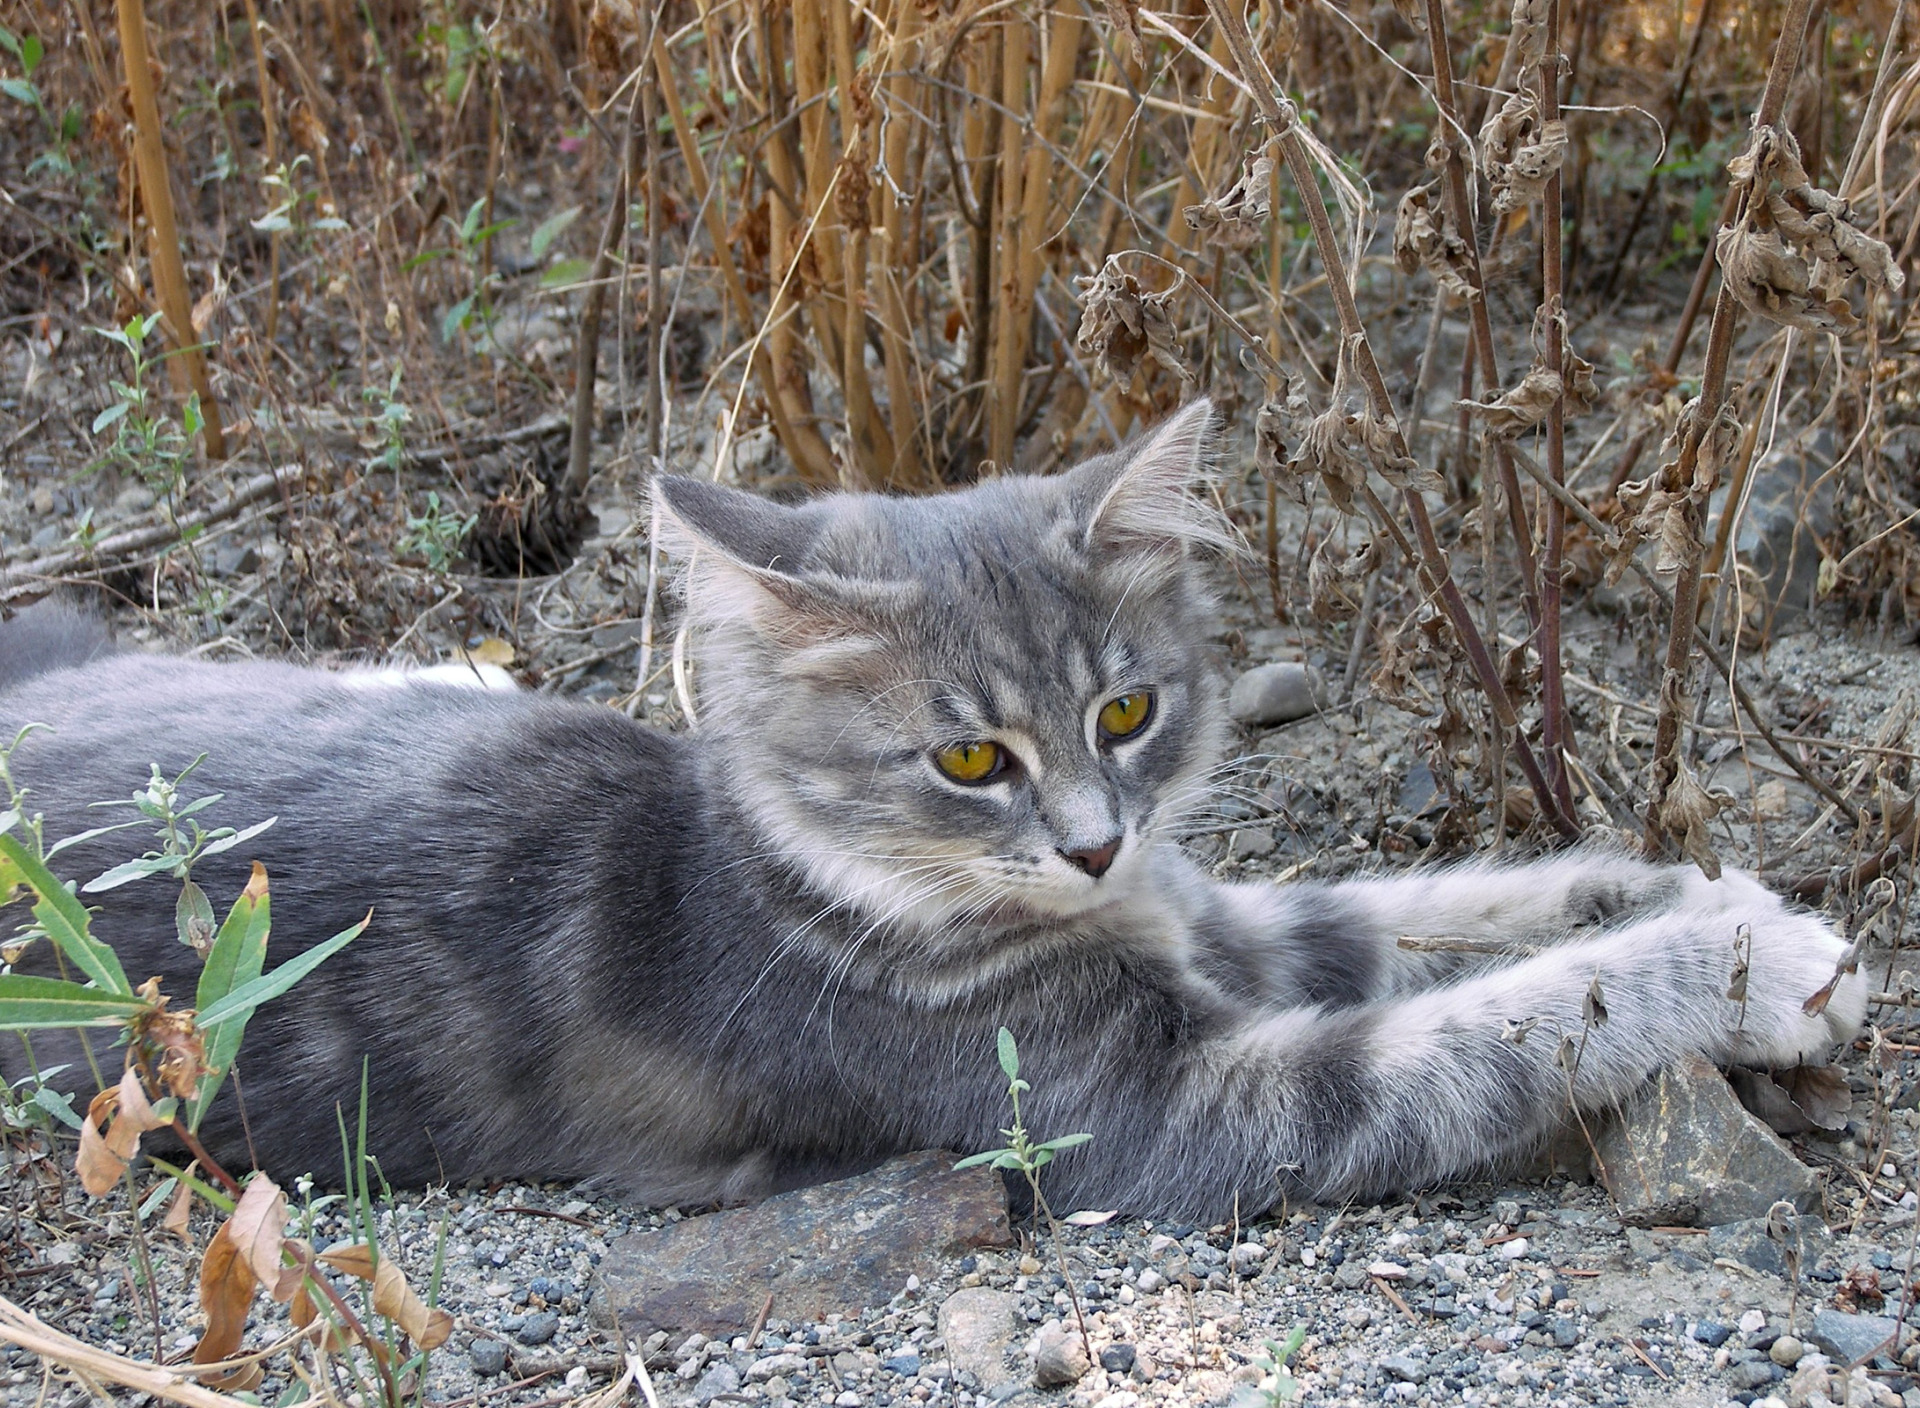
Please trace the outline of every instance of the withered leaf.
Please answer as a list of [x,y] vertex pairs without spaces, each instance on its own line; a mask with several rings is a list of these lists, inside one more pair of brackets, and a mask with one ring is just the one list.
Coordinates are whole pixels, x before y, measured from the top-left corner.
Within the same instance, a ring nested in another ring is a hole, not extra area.
[[114,1090],[101,1092],[92,1099],[81,1128],[76,1170],[84,1189],[92,1196],[101,1196],[115,1186],[137,1152],[142,1134],[171,1122],[156,1115],[135,1071],[129,1066]]
[[1458,234],[1446,212],[1434,205],[1435,183],[1411,188],[1402,198],[1397,209],[1393,238],[1395,262],[1402,272],[1412,274],[1423,268],[1430,272],[1438,286],[1452,299],[1464,302],[1479,296],[1466,277],[1468,251],[1465,242]]
[[1494,208],[1499,214],[1505,215],[1541,199],[1547,182],[1563,165],[1568,138],[1565,122],[1557,119],[1541,125],[1538,139],[1519,148],[1510,161],[1496,168],[1491,175]]
[[1563,391],[1562,378],[1542,365],[1536,363],[1519,383],[1489,402],[1463,401],[1459,403],[1481,415],[1488,436],[1500,439],[1510,439],[1544,421]]
[[1815,1129],[1844,1130],[1853,1100],[1843,1068],[1830,1066],[1799,1066],[1786,1071],[1772,1072],[1739,1067],[1728,1070],[1728,1080],[1743,1106],[1784,1137],[1803,1134]]
[[335,1269],[373,1283],[375,1312],[395,1322],[422,1349],[433,1349],[446,1341],[453,1327],[453,1317],[445,1310],[427,1307],[408,1285],[396,1262],[389,1256],[379,1258],[377,1265],[369,1248],[364,1242],[330,1248],[318,1257],[319,1261]]
[[1820,298],[1811,291],[1811,266],[1772,230],[1760,231],[1744,221],[1720,230],[1715,247],[1727,290],[1751,312],[1776,323],[1816,332],[1843,332],[1858,324],[1845,300]]
[[1082,315],[1075,342],[1079,352],[1095,360],[1106,374],[1121,385],[1129,384],[1143,359],[1150,358],[1188,383],[1193,379],[1180,354],[1168,306],[1179,282],[1160,294],[1143,294],[1137,280],[1110,260],[1096,276],[1080,276],[1076,281],[1082,288]]
[[1537,99],[1530,86],[1523,86],[1489,114],[1479,133],[1479,144],[1490,175],[1494,168],[1506,165],[1537,128],[1540,110]]
[[1235,249],[1246,248],[1261,239],[1270,211],[1274,161],[1266,148],[1245,155],[1241,175],[1222,195],[1183,209],[1183,216],[1189,228],[1204,233],[1208,242]]
[[1103,8],[1116,33],[1124,38],[1131,61],[1137,66],[1145,64],[1146,58],[1145,48],[1139,25],[1139,9],[1138,0],[1103,0]]
[[193,1191],[190,1185],[183,1182],[178,1184],[162,1222],[163,1230],[185,1241],[189,1239],[189,1219],[192,1205]]
[[1695,863],[1709,880],[1719,879],[1721,869],[1710,843],[1710,822],[1719,812],[1734,804],[1733,795],[1724,789],[1706,789],[1685,762],[1677,760],[1679,769],[1656,808],[1656,820],[1665,831],[1682,838],[1683,853]]
[[1509,43],[1516,52],[1518,65],[1522,71],[1539,66],[1545,56],[1548,28],[1548,0],[1514,0],[1511,13],[1511,28]]
[[1592,978],[1583,999],[1583,1022],[1590,1026],[1597,1028],[1605,1025],[1610,1018],[1599,975],[1597,971]]

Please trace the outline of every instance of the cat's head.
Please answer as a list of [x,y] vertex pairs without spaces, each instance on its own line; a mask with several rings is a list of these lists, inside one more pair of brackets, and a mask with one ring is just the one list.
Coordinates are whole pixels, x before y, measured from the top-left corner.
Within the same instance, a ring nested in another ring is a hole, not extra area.
[[735,789],[772,845],[796,861],[834,898],[870,917],[920,928],[1024,925],[1121,904],[1140,877],[1150,840],[1199,801],[1200,781],[1219,753],[1224,726],[1215,676],[1202,648],[1214,619],[1200,557],[1234,543],[1233,532],[1202,495],[1214,451],[1214,411],[1200,401],[1120,450],[1053,477],[1004,477],[931,498],[835,493],[792,507],[693,479],[660,480],[662,539],[684,566],[700,731],[717,742]]

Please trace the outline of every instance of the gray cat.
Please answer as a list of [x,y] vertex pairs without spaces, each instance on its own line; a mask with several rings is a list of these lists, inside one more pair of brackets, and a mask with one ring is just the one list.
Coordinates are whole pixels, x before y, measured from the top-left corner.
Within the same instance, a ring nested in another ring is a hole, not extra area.
[[[1231,537],[1197,492],[1215,447],[1212,411],[1201,403],[1126,448],[1054,478],[1004,478],[931,500],[840,494],[790,508],[689,478],[661,481],[662,517],[685,572],[702,717],[690,736],[662,735],[605,708],[440,684],[126,654],[56,669],[35,648],[57,617],[0,628],[0,730],[42,721],[14,761],[57,837],[100,822],[82,807],[208,754],[196,776],[231,825],[280,818],[248,848],[272,874],[275,962],[374,911],[367,933],[255,1019],[240,1056],[245,1126],[228,1087],[204,1131],[221,1161],[287,1175],[338,1167],[334,1103],[356,1108],[364,1053],[371,1061],[371,1147],[396,1183],[495,1176],[605,1179],[652,1203],[741,1199],[850,1172],[909,1148],[992,1148],[1006,1112],[993,1035],[1004,1024],[1018,1036],[1038,1134],[1093,1133],[1047,1172],[1056,1202],[1209,1220],[1294,1199],[1368,1197],[1463,1176],[1534,1146],[1568,1106],[1605,1107],[1683,1053],[1776,1066],[1821,1056],[1860,1024],[1864,987],[1851,977],[1820,1016],[1801,1005],[1831,978],[1844,945],[1754,881],[1585,852],[1517,868],[1472,867],[1336,885],[1225,884],[1207,877],[1171,839],[1183,815],[1204,804],[1227,725],[1201,644],[1215,615],[1202,558]],[[196,959],[174,939],[173,886],[153,879],[102,895],[95,929],[172,994],[192,994]],[[1524,941],[1546,951],[1505,964],[1399,951],[1403,933]],[[1609,1010],[1570,1077],[1555,1058],[1597,976]],[[85,878],[126,856],[124,833],[65,853],[64,873]],[[196,876],[223,903],[246,879],[239,852],[205,862]],[[1727,999],[1740,933],[1752,936],[1746,1002]]]

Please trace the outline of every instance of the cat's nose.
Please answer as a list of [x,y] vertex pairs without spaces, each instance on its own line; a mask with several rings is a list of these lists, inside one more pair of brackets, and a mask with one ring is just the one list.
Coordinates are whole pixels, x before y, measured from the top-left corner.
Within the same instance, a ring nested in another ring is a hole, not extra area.
[[1090,876],[1097,879],[1104,875],[1112,865],[1123,839],[1123,835],[1116,835],[1098,847],[1060,851],[1064,858]]

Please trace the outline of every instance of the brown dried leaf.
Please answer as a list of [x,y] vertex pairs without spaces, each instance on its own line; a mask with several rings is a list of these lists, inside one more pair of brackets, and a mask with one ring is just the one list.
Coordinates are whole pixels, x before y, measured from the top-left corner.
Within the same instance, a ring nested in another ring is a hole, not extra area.
[[1509,162],[1494,169],[1490,179],[1495,211],[1504,216],[1541,199],[1548,180],[1562,168],[1568,140],[1565,122],[1557,119],[1542,125],[1537,140],[1520,147]]
[[1657,822],[1668,833],[1681,837],[1683,853],[1695,863],[1709,880],[1719,879],[1721,868],[1710,844],[1710,822],[1719,812],[1734,804],[1733,795],[1725,789],[1705,789],[1691,769],[1681,762],[1677,773],[1657,807]]
[[1414,187],[1403,196],[1396,212],[1393,245],[1396,266],[1409,275],[1425,267],[1430,273],[1447,296],[1465,303],[1478,295],[1465,276],[1468,249],[1443,211],[1433,206],[1435,184]]
[[1132,62],[1137,66],[1144,65],[1146,60],[1146,52],[1139,24],[1139,0],[1103,0],[1103,5],[1108,19],[1116,32],[1124,38]]
[[167,1010],[170,1000],[159,991],[159,977],[152,978],[139,986],[136,992],[150,1004],[131,1021],[131,1041],[171,1094],[181,1099],[191,1099],[197,1091],[198,1081],[206,1071],[204,1041],[195,1024],[193,1011],[175,1013]]
[[1540,111],[1537,99],[1530,87],[1524,86],[1509,97],[1486,118],[1477,140],[1489,172],[1511,161],[1515,152],[1532,137],[1538,126]]
[[335,1269],[373,1283],[375,1311],[398,1325],[422,1349],[434,1349],[445,1341],[453,1328],[453,1316],[441,1309],[427,1307],[408,1285],[402,1272],[391,1257],[382,1257],[375,1263],[371,1249],[364,1242],[331,1248],[319,1256],[319,1261]]
[[1799,1066],[1785,1071],[1771,1072],[1737,1067],[1728,1071],[1728,1080],[1743,1105],[1782,1136],[1793,1136],[1819,1129],[1832,1131],[1844,1129],[1853,1100],[1843,1068],[1830,1066]]
[[1759,231],[1744,221],[1721,230],[1717,238],[1717,255],[1727,290],[1747,309],[1768,321],[1816,332],[1844,332],[1858,324],[1845,300],[1817,298],[1811,291],[1811,270],[1807,262],[1772,231]]
[[1536,68],[1545,57],[1547,37],[1549,0],[1514,0],[1511,13],[1511,31],[1508,44],[1517,54],[1517,62],[1522,71]]
[[1248,248],[1261,238],[1270,212],[1274,161],[1266,148],[1245,155],[1241,175],[1221,196],[1184,208],[1183,215],[1189,228],[1204,233],[1206,242],[1234,249]]
[[189,1223],[193,1194],[191,1186],[183,1182],[177,1186],[162,1222],[162,1229],[184,1241],[189,1240]]
[[[170,1123],[156,1116],[134,1069],[127,1068],[115,1090],[99,1092],[91,1101],[82,1127],[76,1170],[84,1189],[92,1196],[101,1196],[116,1185],[138,1150],[141,1134]],[[102,1123],[107,1125],[103,1136]]]
[[1380,556],[1377,543],[1370,539],[1351,551],[1336,552],[1330,537],[1321,541],[1309,561],[1308,577],[1311,611],[1316,620],[1324,624],[1350,619],[1357,615],[1360,607],[1359,593],[1355,590],[1378,564]]
[[1490,402],[1463,401],[1459,403],[1481,415],[1487,435],[1500,439],[1512,438],[1544,421],[1563,391],[1562,378],[1542,365],[1536,363],[1520,382]]
[[[235,1232],[235,1223],[231,1218],[216,1233],[203,1256],[199,1277],[199,1301],[208,1326],[192,1354],[194,1363],[205,1364],[226,1360],[238,1352],[257,1283],[246,1253]],[[225,1381],[216,1379],[216,1386],[227,1387]]]
[[1904,275],[1895,262],[1888,246],[1850,224],[1848,203],[1819,188],[1805,185],[1770,194],[1766,201],[1767,211],[1778,232],[1812,257],[1835,264],[1840,278],[1858,277],[1873,287],[1898,292],[1904,287]]
[[1142,360],[1149,357],[1185,382],[1193,380],[1180,355],[1168,306],[1178,283],[1161,294],[1142,294],[1138,280],[1118,268],[1117,261],[1110,260],[1097,275],[1078,278],[1082,292],[1082,317],[1076,337],[1077,350],[1095,360],[1109,377],[1124,386],[1130,383]]

